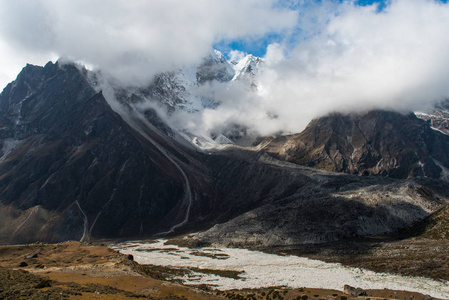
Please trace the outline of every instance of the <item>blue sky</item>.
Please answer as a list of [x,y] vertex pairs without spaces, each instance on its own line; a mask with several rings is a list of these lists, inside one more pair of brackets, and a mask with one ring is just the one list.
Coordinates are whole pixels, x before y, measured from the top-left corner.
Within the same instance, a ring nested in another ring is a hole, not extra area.
[[[267,47],[269,44],[282,42],[283,38],[281,34],[277,33],[269,33],[260,38],[254,39],[247,39],[249,38],[234,40],[230,41],[226,40],[221,41],[215,44],[214,47],[222,52],[227,56],[231,50],[236,50],[255,55],[261,57],[265,55]],[[386,1],[382,0],[357,0],[356,5],[363,6],[377,4],[379,5],[379,10],[382,11],[386,5]],[[343,0],[339,0],[336,2],[343,2]],[[296,33],[300,35],[300,30]],[[319,0],[314,2],[320,2]]]
[[[198,63],[208,52],[211,47],[220,50],[229,57],[229,51],[236,50],[258,56],[265,56],[267,46],[274,43],[281,43],[284,53],[290,55],[293,49],[302,48],[308,41],[321,36],[328,29],[327,24],[339,16],[340,9],[346,15],[342,19],[356,23],[340,30],[341,34],[371,35],[376,34],[379,41],[391,35],[391,28],[399,24],[409,24],[401,27],[403,39],[388,41],[387,45],[395,44],[411,35],[410,40],[414,39],[418,31],[425,37],[433,36],[428,32],[448,30],[442,25],[449,16],[444,14],[449,7],[438,7],[439,0],[247,0],[143,1],[137,5],[119,0],[95,0],[96,5],[91,5],[91,0],[56,0],[34,1],[32,6],[25,0],[18,1],[0,0],[0,86],[4,86],[15,78],[26,63],[42,65],[49,61],[63,57],[95,67],[114,76],[133,83],[137,80],[147,81],[157,74],[171,69],[175,66]],[[360,8],[348,12],[349,4],[344,7],[342,3],[364,6],[379,4],[379,14],[385,14],[390,27],[385,29],[371,16],[360,17]],[[420,17],[431,14],[431,19]],[[365,19],[374,20],[370,24]]]
[[[270,33],[258,38],[245,38],[233,40],[223,40],[219,42],[214,44],[214,48],[219,50],[225,54],[229,59],[229,52],[232,50],[236,50],[241,51],[245,53],[252,54],[256,56],[262,57],[266,54],[266,50],[268,45],[274,43],[279,43],[283,42],[283,35],[278,33]],[[376,4],[378,5],[378,9],[380,13],[386,8],[388,4],[391,0],[359,0],[354,3],[360,6],[364,6]],[[298,38],[301,34],[301,30],[297,29],[292,38]],[[346,0],[337,0],[333,2],[339,3],[346,2]],[[440,0],[440,2],[447,3],[448,0]],[[321,2],[321,0],[313,2]]]

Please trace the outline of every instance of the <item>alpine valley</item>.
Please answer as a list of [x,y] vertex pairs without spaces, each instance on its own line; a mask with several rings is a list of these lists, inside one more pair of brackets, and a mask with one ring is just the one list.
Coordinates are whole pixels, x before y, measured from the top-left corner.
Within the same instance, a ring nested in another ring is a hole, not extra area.
[[219,51],[211,51],[201,64],[182,68],[156,76],[153,82],[143,87],[127,87],[106,79],[98,71],[90,71],[75,63],[60,61],[41,66],[27,65],[13,82],[6,86],[0,96],[0,242],[4,244],[41,242],[58,242],[67,240],[90,241],[105,239],[124,240],[190,234],[185,239],[196,244],[216,244],[246,247],[273,247],[329,243],[378,236],[389,236],[419,231],[416,226],[429,223],[442,236],[448,238],[447,222],[435,216],[447,210],[449,198],[449,167],[448,104],[444,101],[429,112],[397,112],[380,110],[345,114],[336,112],[314,120],[302,132],[260,136],[241,124],[233,124],[207,134],[177,125],[173,118],[178,112],[194,117],[206,109],[213,110],[220,106],[220,102],[198,91],[216,86],[243,85],[249,91],[258,89],[257,77],[263,68],[264,60],[250,55],[239,61],[228,62]]

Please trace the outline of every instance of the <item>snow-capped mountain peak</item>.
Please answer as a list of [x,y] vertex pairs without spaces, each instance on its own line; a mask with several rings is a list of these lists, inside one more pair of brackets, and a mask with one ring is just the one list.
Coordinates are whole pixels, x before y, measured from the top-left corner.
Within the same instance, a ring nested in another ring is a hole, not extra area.
[[232,80],[234,81],[239,80],[247,80],[251,87],[256,87],[255,82],[255,77],[259,74],[260,68],[260,64],[263,63],[262,59],[254,56],[250,54],[245,57],[234,65],[235,74]]
[[[261,58],[248,55],[239,61],[231,64],[220,51],[211,49],[206,57],[198,64],[187,66],[181,66],[177,69],[157,75],[151,84],[145,87],[136,88],[131,91],[127,88],[110,85],[113,91],[112,97],[118,100],[124,108],[139,112],[143,116],[153,116],[152,111],[157,110],[170,120],[168,123],[171,128],[172,132],[178,132],[193,144],[202,148],[201,144],[192,141],[192,137],[197,137],[198,141],[207,140],[206,144],[232,144],[233,142],[225,135],[218,139],[214,139],[203,131],[202,127],[193,123],[200,122],[198,114],[207,109],[216,109],[221,103],[222,99],[216,97],[215,85],[222,85],[221,89],[225,90],[232,87],[236,81],[246,86],[248,91],[257,91],[256,78],[259,73],[259,67],[262,62]],[[185,114],[197,114],[190,117]],[[224,134],[222,131],[215,134]]]

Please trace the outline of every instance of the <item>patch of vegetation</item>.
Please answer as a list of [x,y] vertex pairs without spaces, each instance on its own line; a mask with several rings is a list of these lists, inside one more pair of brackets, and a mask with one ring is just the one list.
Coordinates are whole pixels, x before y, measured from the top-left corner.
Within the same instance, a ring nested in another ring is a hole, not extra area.
[[38,284],[33,287],[36,289],[41,289],[49,287],[51,287],[51,281],[47,279],[42,279],[44,280],[41,280]]
[[192,255],[197,256],[207,257],[215,259],[228,259],[230,256],[226,254],[222,253],[209,253],[201,251],[195,251],[191,253]]
[[116,289],[110,287],[97,284],[89,284],[85,286],[73,283],[64,284],[49,280],[48,278],[37,276],[29,273],[23,270],[12,270],[0,267],[0,299],[67,299],[73,296],[80,296],[84,293],[119,294],[123,294],[128,297],[142,298],[146,296]]
[[197,240],[192,238],[184,238],[180,237],[182,238],[174,238],[169,240],[164,243],[166,245],[176,245],[180,247],[193,248],[199,248],[210,247],[211,243],[206,242]]
[[163,253],[174,252],[182,252],[179,249],[175,248],[150,248],[152,249],[144,248],[135,248],[137,249],[133,249],[133,251],[144,252],[159,252]]
[[422,238],[439,239],[445,239],[445,240],[449,239],[449,205],[447,205],[431,215],[416,225],[410,230],[409,235],[417,235]]
[[124,261],[124,264],[129,266],[135,271],[143,275],[159,280],[172,280],[173,277],[177,276],[181,277],[190,273],[190,270],[183,268],[178,268],[161,266],[151,265],[141,265],[133,261]]
[[222,277],[230,278],[235,279],[243,279],[239,275],[245,272],[241,271],[225,270],[209,269],[195,268],[191,267],[190,269],[193,271],[205,274],[211,274],[216,275]]
[[194,268],[196,267],[186,268],[180,268],[163,266],[149,265],[141,265],[133,261],[125,261],[124,264],[129,265],[135,271],[143,275],[149,276],[155,279],[162,280],[173,280],[173,277],[181,277],[187,275],[189,275],[192,271],[205,274],[211,274],[223,277],[235,279],[241,279],[243,278],[239,275],[245,272],[241,271],[225,270],[210,269]]

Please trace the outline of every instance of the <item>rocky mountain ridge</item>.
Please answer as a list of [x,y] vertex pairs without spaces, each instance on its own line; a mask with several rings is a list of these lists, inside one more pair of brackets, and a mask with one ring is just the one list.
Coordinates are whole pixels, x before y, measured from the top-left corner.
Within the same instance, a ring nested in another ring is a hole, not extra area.
[[[176,199],[183,194],[183,179],[173,168],[171,163],[152,145],[144,144],[136,134],[109,106],[101,93],[97,93],[89,84],[83,71],[72,65],[48,63],[45,67],[26,66],[16,81],[6,87],[0,97],[2,121],[2,162],[0,166],[0,189],[2,209],[2,240],[29,242],[38,240],[57,241],[73,238],[84,240],[92,236],[107,236],[113,232],[133,235],[144,230],[150,230],[177,205]],[[133,218],[121,215],[125,206]]]
[[[200,243],[219,242],[236,245],[255,244],[274,245],[327,242],[349,238],[392,233],[416,223],[447,204],[449,200],[449,189],[446,182],[436,179],[442,172],[433,160],[446,165],[443,149],[447,146],[445,137],[435,134],[426,122],[404,116],[400,118],[390,112],[371,112],[369,121],[377,128],[356,142],[376,155],[384,155],[376,145],[389,145],[388,159],[399,161],[404,170],[400,176],[392,176],[397,169],[384,167],[388,176],[407,179],[397,179],[378,176],[358,176],[313,169],[274,155],[283,146],[281,137],[261,151],[233,147],[203,151],[184,139],[161,118],[154,108],[136,105],[147,99],[134,91],[115,91],[115,103],[103,95],[109,91],[99,91],[92,74],[75,64],[57,62],[41,67],[27,65],[13,83],[9,84],[0,95],[1,150],[0,157],[0,242],[5,243],[20,243],[38,241],[84,240],[106,238],[141,238],[185,232],[204,231],[194,238]],[[349,137],[347,124],[352,124],[350,117],[340,116],[334,132],[312,125],[299,136],[311,138],[315,129],[317,135],[311,149],[318,145],[330,145],[330,149],[337,149]],[[410,130],[409,149],[401,150],[401,130]],[[407,126],[394,128],[389,124],[397,119]],[[160,92],[160,101],[169,101],[171,96]],[[429,176],[419,172],[416,159],[422,162],[422,168]],[[408,160],[413,149],[419,149],[418,156]],[[381,136],[384,128],[389,128],[391,134]],[[213,61],[220,66],[226,63],[219,59]],[[155,86],[167,83],[156,79]],[[160,90],[168,91],[167,86],[159,86]],[[419,136],[414,145],[411,137]],[[359,154],[359,161],[364,162],[364,156]]]
[[312,121],[303,132],[294,135],[277,137],[265,147],[265,152],[277,158],[303,165],[332,171],[363,175],[378,175],[399,178],[422,177],[439,178],[444,177],[449,166],[449,158],[447,154],[449,143],[449,137],[443,133],[434,130],[424,121],[418,118],[412,113],[406,114],[384,111],[371,111],[366,113],[345,115],[337,113]]

